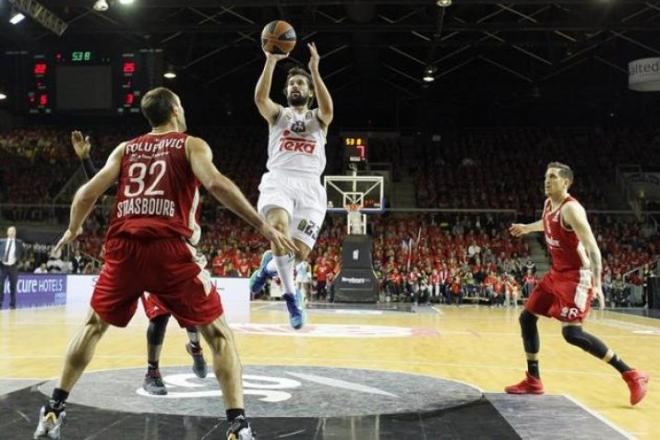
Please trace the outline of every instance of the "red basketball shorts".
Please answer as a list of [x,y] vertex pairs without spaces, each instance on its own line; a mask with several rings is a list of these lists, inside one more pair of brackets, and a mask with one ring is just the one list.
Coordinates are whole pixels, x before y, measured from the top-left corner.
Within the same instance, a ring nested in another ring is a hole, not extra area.
[[159,316],[170,315],[171,313],[158,298],[158,297],[147,292],[145,292],[140,299],[142,303],[145,313],[149,320],[153,319]]
[[542,315],[555,318],[561,321],[568,322],[581,321],[587,316],[590,309],[592,294],[592,272],[587,269],[573,271],[561,272],[551,271],[545,275],[541,281],[534,289],[525,306],[528,311],[537,315]]
[[223,311],[220,297],[203,268],[206,260],[197,254],[196,249],[180,238],[162,239],[144,239],[124,237],[115,237],[107,240],[105,246],[105,262],[92,296],[91,306],[102,319],[110,324],[120,327],[126,326],[134,314],[137,306],[137,302],[144,292],[149,292],[154,297],[153,305],[161,306],[173,315],[182,327],[188,327],[207,324],[219,317]]

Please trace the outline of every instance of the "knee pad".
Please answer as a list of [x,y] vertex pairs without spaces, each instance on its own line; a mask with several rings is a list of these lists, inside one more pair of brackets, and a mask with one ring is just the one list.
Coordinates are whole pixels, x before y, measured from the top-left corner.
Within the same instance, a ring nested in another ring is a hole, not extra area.
[[540,348],[540,342],[536,323],[538,319],[535,315],[525,310],[521,314],[519,320],[521,326],[521,330],[524,348],[527,353],[538,353]]
[[581,326],[564,326],[562,329],[562,334],[565,340],[572,345],[578,346],[579,347],[586,351],[590,351],[591,347],[591,341],[584,332]]
[[520,314],[519,321],[520,325],[523,332],[532,332],[536,331],[536,324],[538,320],[538,317],[531,313],[526,310],[522,310],[524,311]]
[[595,336],[586,332],[584,332],[581,326],[564,326],[562,329],[562,334],[565,340],[572,345],[582,348],[585,351],[601,359],[607,354],[608,350],[607,346],[599,339]]

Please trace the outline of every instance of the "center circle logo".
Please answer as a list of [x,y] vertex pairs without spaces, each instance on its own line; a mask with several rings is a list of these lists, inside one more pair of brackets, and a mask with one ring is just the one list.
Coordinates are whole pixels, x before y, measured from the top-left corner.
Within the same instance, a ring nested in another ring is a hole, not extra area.
[[[428,376],[362,369],[296,366],[245,366],[243,384],[247,411],[250,417],[336,417],[425,412],[448,408],[479,400],[483,395],[479,389],[466,384]],[[122,369],[88,373],[83,376],[68,401],[74,403],[103,409],[133,412],[217,417],[222,411],[221,391],[212,373],[205,379],[199,379],[186,367],[161,367],[163,379],[169,394],[162,396],[149,395],[141,387],[144,369]],[[54,380],[40,386],[40,391],[49,396],[55,384]]]

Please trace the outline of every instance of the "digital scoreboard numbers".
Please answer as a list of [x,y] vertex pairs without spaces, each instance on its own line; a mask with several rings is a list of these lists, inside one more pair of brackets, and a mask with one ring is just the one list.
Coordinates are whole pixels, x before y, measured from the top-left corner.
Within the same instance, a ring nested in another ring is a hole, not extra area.
[[50,84],[52,83],[53,67],[48,61],[45,55],[38,54],[33,56],[28,66],[30,79],[27,85],[27,109],[29,114],[48,114],[52,112],[52,101]]
[[132,114],[140,112],[140,99],[146,91],[162,84],[163,60],[162,49],[144,49],[114,53],[81,48],[40,53],[29,53],[25,52],[12,54],[11,61],[20,69],[15,72],[20,81],[15,81],[17,94],[25,97],[25,105],[19,107],[30,114],[79,113],[105,115],[116,114]]
[[117,104],[117,111],[119,114],[128,113],[140,113],[140,100],[143,90],[138,86],[141,81],[138,80],[142,73],[142,69],[138,67],[138,58],[135,53],[123,53],[121,57],[119,77],[119,85],[118,94],[119,98]]
[[164,57],[162,49],[142,49],[135,51],[122,53],[118,58],[118,72],[116,76],[116,111],[120,114],[125,114],[140,113],[140,102],[143,95],[149,90],[162,84],[163,79]]
[[363,136],[355,135],[348,135],[343,137],[343,141],[345,149],[345,157],[349,163],[357,163],[366,162],[368,158],[367,142],[367,138]]
[[84,62],[88,62],[92,61],[92,52],[90,51],[75,51],[71,53],[71,61],[74,63]]

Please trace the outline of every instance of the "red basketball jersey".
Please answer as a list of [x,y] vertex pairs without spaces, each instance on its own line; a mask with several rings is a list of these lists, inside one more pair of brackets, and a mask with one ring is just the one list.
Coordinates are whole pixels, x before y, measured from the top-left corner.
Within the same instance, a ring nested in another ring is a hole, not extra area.
[[552,270],[558,272],[571,271],[583,269],[588,267],[585,250],[574,231],[567,228],[562,221],[561,212],[562,207],[568,202],[578,202],[572,196],[568,196],[555,210],[552,210],[550,199],[547,199],[544,206],[543,219],[545,240],[549,251],[552,257]]
[[199,240],[201,232],[198,220],[200,204],[199,182],[194,175],[186,156],[185,146],[188,135],[177,132],[169,132],[161,134],[147,134],[129,141],[125,144],[118,184],[116,200],[107,234],[108,238],[120,235],[127,235],[146,238],[161,238],[184,237],[194,246]]

